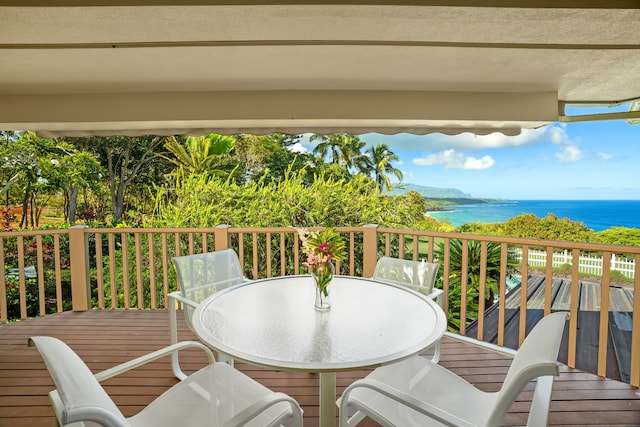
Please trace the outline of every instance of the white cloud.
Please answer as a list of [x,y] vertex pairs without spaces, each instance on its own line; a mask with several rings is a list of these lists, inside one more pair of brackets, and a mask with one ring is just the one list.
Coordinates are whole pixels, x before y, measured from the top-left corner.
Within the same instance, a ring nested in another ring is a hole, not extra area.
[[547,133],[552,143],[559,145],[572,145],[574,144],[571,140],[566,131],[566,124],[560,124],[562,125],[549,126],[547,129]]
[[480,158],[467,157],[464,162],[463,169],[470,170],[475,170],[491,168],[495,164],[495,160],[491,157],[486,155]]
[[573,145],[568,145],[561,151],[556,153],[556,158],[562,162],[572,162],[580,160],[585,156],[582,152],[577,146]]
[[413,163],[419,166],[429,166],[441,164],[450,169],[458,169],[473,170],[490,168],[495,164],[495,160],[491,156],[486,155],[481,158],[477,158],[469,156],[465,156],[463,153],[457,152],[453,149],[449,149],[441,152],[427,155],[426,157],[414,158]]
[[613,156],[607,153],[602,152],[598,152],[597,155],[600,159],[604,161],[608,161],[612,159],[613,157]]
[[286,148],[289,150],[289,151],[299,153],[306,153],[309,151],[299,142],[296,143]]
[[429,166],[439,164],[444,164],[448,168],[461,168],[463,164],[464,160],[464,155],[461,153],[456,153],[455,149],[450,149],[438,153],[432,154],[427,155],[426,157],[416,158],[413,159],[413,163],[420,166]]

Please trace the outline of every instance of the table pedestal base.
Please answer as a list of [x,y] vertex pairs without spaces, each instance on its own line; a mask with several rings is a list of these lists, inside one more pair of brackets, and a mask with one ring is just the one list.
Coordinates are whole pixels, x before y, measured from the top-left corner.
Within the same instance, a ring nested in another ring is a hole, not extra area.
[[336,373],[327,372],[323,373],[320,373],[320,386],[319,407],[320,405],[319,423],[320,427],[335,427],[336,423]]

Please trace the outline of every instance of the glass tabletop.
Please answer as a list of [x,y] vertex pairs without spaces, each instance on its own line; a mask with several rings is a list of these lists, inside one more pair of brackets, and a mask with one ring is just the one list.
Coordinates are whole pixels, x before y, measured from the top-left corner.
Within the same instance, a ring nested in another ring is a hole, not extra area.
[[200,338],[212,347],[239,360],[270,367],[317,372],[333,372],[375,366],[407,357],[425,350],[443,335],[446,325],[445,317],[440,307],[430,299],[408,289],[356,277],[336,276],[331,285],[332,308],[324,313],[314,309],[315,290],[311,276],[287,276],[246,283],[220,292],[204,301],[194,313],[193,325]]

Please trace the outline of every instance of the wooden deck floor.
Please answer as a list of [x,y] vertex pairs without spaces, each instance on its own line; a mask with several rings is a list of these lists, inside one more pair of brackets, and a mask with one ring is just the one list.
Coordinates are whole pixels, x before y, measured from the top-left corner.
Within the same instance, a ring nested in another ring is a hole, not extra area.
[[[27,347],[27,338],[34,335],[55,336],[67,342],[87,363],[93,371],[102,370],[168,344],[168,313],[163,311],[131,311],[92,311],[81,313],[68,312],[20,322],[0,325],[0,426],[15,427],[56,426],[55,419],[46,394],[54,387],[36,349]],[[640,426],[640,392],[629,385],[564,367],[560,377],[555,381],[549,426]],[[441,363],[484,390],[493,391],[500,386],[510,362],[508,357],[452,339],[445,339]],[[175,382],[167,358],[105,382],[105,387],[126,416],[134,414]],[[318,376],[313,374],[280,372],[236,363],[238,368],[273,390],[285,392],[298,400],[304,409],[305,426],[318,426]],[[524,391],[513,406],[506,420],[506,425],[524,425],[526,416],[532,391]],[[194,370],[203,366],[204,358],[200,353],[192,352],[183,357],[188,369]],[[366,372],[338,373],[338,394],[351,382]],[[194,339],[182,321],[180,325],[181,339]],[[361,425],[373,426],[372,421]]]

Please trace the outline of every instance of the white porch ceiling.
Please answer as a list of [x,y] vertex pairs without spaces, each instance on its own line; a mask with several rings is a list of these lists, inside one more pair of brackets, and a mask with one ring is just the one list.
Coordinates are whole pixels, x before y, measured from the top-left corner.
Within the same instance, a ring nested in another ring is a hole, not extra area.
[[401,5],[383,1],[326,2],[286,1],[84,0],[0,0],[0,130],[35,130],[45,135],[176,133],[297,132],[435,132],[518,133],[521,128],[532,128],[563,119],[564,104],[611,104],[640,98],[640,1],[589,1],[587,7],[574,7],[570,1],[462,1],[456,2],[408,1]]

